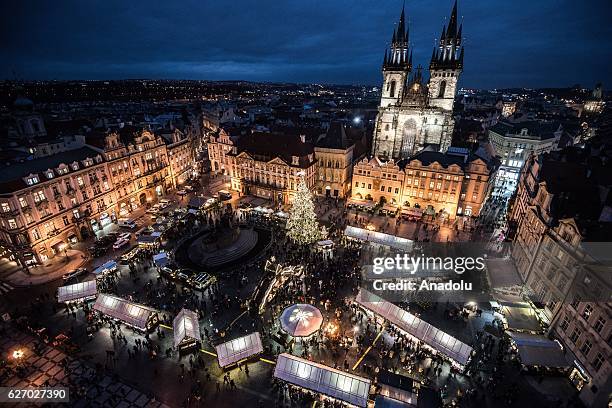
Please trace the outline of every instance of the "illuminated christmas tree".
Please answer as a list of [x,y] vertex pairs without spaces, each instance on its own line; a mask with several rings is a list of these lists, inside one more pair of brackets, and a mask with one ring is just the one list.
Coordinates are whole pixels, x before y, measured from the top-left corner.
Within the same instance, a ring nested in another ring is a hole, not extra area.
[[300,245],[307,245],[317,241],[320,237],[320,233],[319,226],[317,221],[311,194],[306,184],[304,175],[301,174],[297,192],[294,198],[287,223],[287,234],[292,241]]

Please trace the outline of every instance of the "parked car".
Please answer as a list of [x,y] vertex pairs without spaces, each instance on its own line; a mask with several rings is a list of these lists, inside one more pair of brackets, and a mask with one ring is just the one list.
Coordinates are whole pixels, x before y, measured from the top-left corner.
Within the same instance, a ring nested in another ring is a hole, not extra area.
[[83,268],[79,268],[68,272],[62,276],[62,277],[64,281],[68,281],[87,273],[87,269]]
[[131,229],[135,229],[137,226],[137,224],[133,220],[125,218],[120,218],[117,223],[119,227],[122,227]]
[[189,269],[185,269],[183,268],[179,270],[178,270],[175,275],[176,279],[184,283],[188,283],[195,274],[195,271]]
[[157,205],[159,206],[159,208],[163,210],[164,209],[170,206],[171,202],[167,199],[161,199]]
[[113,248],[115,249],[119,249],[129,244],[129,240],[121,238],[120,238],[113,244]]
[[215,280],[215,278],[204,272],[202,272],[198,274],[198,275],[191,279],[190,283],[195,289],[200,290],[204,290],[210,286]]
[[131,233],[127,232],[125,232],[120,234],[119,234],[118,238],[123,239],[125,239],[129,241],[131,238]]
[[221,190],[218,192],[218,196],[221,201],[225,201],[233,199],[231,193],[226,190]]

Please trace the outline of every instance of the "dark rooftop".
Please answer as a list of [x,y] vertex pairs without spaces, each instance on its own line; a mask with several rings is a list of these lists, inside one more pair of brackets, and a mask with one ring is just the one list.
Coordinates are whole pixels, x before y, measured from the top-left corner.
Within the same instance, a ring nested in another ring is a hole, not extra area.
[[73,162],[96,157],[99,153],[91,148],[87,147],[83,147],[78,149],[68,151],[49,156],[31,160],[26,160],[19,163],[13,163],[9,166],[5,166],[0,173],[0,194],[6,194],[27,187],[22,178],[30,174],[38,174],[41,182],[48,180],[41,173],[48,169],[54,169],[62,163],[68,165]]

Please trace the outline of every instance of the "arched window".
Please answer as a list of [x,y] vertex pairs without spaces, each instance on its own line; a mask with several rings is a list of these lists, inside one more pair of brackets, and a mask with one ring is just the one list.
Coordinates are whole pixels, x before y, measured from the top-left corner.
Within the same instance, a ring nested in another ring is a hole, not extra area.
[[395,94],[396,82],[394,79],[390,84],[389,96],[391,97],[395,97]]
[[444,80],[440,82],[438,98],[444,98],[445,91],[446,85],[446,81]]

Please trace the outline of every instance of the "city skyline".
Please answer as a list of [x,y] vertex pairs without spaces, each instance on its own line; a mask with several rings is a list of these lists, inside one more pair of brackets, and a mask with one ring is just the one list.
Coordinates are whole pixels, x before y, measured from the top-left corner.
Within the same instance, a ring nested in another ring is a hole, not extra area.
[[[334,2],[305,7],[295,2],[272,3],[192,4],[179,9],[162,4],[146,9],[141,5],[131,5],[120,9],[113,3],[55,7],[41,3],[33,8],[31,3],[3,11],[3,15],[12,17],[3,24],[3,36],[9,40],[1,53],[6,62],[0,76],[7,79],[122,79],[126,78],[228,80],[379,85],[383,51],[388,42],[402,5],[399,1],[387,2],[380,9],[368,2]],[[459,86],[474,88],[549,87],[580,85],[591,88],[596,82],[605,82],[611,73],[609,53],[605,52],[605,42],[612,30],[604,20],[610,5],[599,1],[582,4],[547,1],[526,6],[523,2],[488,4],[480,2],[459,2],[460,18],[464,23],[466,69]],[[453,1],[439,1],[434,4],[423,2],[407,2],[405,6],[415,64],[427,67],[435,38],[439,38],[452,6]],[[580,77],[575,71],[580,63]],[[60,30],[56,27],[73,27]]]

